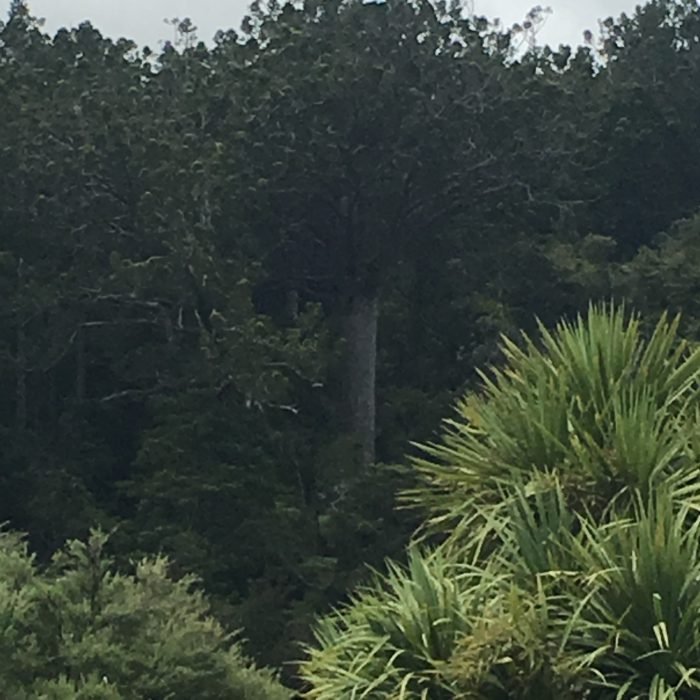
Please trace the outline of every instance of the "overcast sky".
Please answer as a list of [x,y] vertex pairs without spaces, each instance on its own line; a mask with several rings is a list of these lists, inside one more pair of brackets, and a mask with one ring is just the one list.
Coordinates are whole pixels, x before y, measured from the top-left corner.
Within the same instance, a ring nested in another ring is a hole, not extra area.
[[[198,28],[198,36],[202,39],[210,40],[218,29],[238,28],[250,0],[28,0],[33,14],[46,19],[46,28],[50,33],[62,26],[75,26],[87,18],[103,33],[112,37],[127,36],[141,45],[149,44],[153,49],[159,48],[163,40],[172,39],[173,30],[164,23],[164,19],[190,17]],[[597,34],[598,20],[611,15],[616,16],[625,11],[631,12],[638,3],[633,0],[523,0],[471,0],[477,13],[492,18],[498,17],[507,25],[521,20],[533,5],[551,6],[553,13],[540,33],[540,42],[556,45],[560,43],[580,44],[583,31],[589,29]]]

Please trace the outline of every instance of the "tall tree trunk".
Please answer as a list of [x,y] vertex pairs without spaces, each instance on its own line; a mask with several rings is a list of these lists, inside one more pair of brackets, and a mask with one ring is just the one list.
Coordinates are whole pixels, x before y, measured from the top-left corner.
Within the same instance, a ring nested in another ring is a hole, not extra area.
[[25,429],[27,422],[27,388],[26,367],[27,363],[26,352],[26,334],[24,324],[24,320],[20,318],[18,324],[16,342],[16,428],[20,431]]
[[348,426],[357,441],[363,466],[367,466],[375,460],[376,406],[375,396],[378,314],[378,301],[376,297],[357,295],[350,300],[344,320],[344,333],[346,344],[345,372],[346,392],[348,407]]
[[298,318],[299,314],[299,292],[295,289],[288,289],[286,295],[285,305],[286,315],[286,320],[291,323],[295,322]]
[[[27,419],[27,355],[25,317],[21,305],[17,315],[16,348],[16,384],[15,388],[16,428],[20,431],[26,429]],[[20,258],[17,269],[17,284],[19,292],[19,298],[21,301],[24,290],[24,260]]]
[[59,428],[58,423],[58,394],[56,378],[56,368],[52,368],[48,370],[48,382],[49,422],[51,435],[55,435]]
[[86,376],[85,357],[85,330],[81,324],[76,331],[76,397],[78,401],[82,403],[85,399]]

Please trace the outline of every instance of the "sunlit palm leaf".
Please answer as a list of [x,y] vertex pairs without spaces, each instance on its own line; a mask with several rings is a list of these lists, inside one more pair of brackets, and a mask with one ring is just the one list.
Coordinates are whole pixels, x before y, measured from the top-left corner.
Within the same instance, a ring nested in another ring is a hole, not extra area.
[[[678,319],[661,318],[649,340],[642,338],[638,319],[613,306],[593,306],[586,317],[560,324],[552,333],[541,326],[538,344],[526,337],[520,345],[504,339],[502,346],[507,365],[484,376],[483,392],[465,397],[457,406],[457,417],[447,421],[441,442],[419,446],[423,455],[413,460],[422,485],[404,495],[404,503],[425,508],[443,532],[445,524],[473,518],[472,508],[500,500],[502,487],[512,481],[513,473],[557,472],[572,504],[597,498],[601,506],[639,488],[645,492],[670,479],[688,483],[683,474],[697,465],[696,432],[700,382],[700,349],[692,349],[677,338]],[[686,494],[700,507],[700,495],[687,490]]]

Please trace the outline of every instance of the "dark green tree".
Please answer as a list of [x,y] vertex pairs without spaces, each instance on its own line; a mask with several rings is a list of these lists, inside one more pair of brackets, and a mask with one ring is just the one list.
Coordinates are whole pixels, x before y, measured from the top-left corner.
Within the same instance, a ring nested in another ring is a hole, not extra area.
[[[238,600],[247,594],[250,579],[267,574],[286,549],[274,534],[296,532],[303,544],[314,514],[297,530],[288,523],[305,503],[304,459],[296,457],[294,380],[304,389],[318,376],[320,362],[311,317],[308,328],[278,329],[254,310],[251,300],[255,269],[230,247],[224,253],[215,246],[219,226],[236,235],[231,222],[221,222],[221,199],[231,196],[220,148],[207,131],[207,50],[195,47],[183,56],[170,49],[157,59],[148,52],[137,55],[128,41],[109,42],[89,25],[48,37],[30,21],[4,26],[0,54],[2,94],[0,133],[0,285],[2,289],[0,342],[2,517],[27,530],[39,553],[46,556],[67,537],[81,536],[94,523],[123,525],[114,539],[121,555],[156,550],[178,555],[179,565],[200,571],[215,592]],[[251,514],[270,528],[249,527],[248,536],[232,539]]]
[[[360,464],[374,460],[376,429],[376,352],[381,298],[393,270],[403,263],[419,267],[422,259],[433,255],[440,267],[447,234],[459,223],[470,235],[495,236],[490,245],[496,248],[516,204],[528,201],[538,183],[526,174],[547,150],[544,135],[533,129],[525,137],[521,118],[533,108],[528,67],[510,74],[505,64],[510,48],[510,33],[492,33],[484,20],[463,19],[461,9],[392,0],[386,3],[327,3],[258,7],[249,20],[242,47],[237,37],[222,38],[217,51],[221,61],[240,65],[240,105],[232,105],[230,155],[237,160],[246,195],[242,202],[244,217],[260,231],[272,234],[266,248],[268,273],[294,298],[321,300],[344,341],[344,364],[338,376],[346,408],[342,411],[348,431],[358,439]],[[527,166],[512,170],[519,160]]]
[[620,253],[629,256],[677,219],[691,215],[700,205],[697,189],[693,185],[700,175],[698,168],[700,147],[696,126],[700,108],[696,86],[700,72],[700,9],[696,2],[688,0],[654,0],[641,6],[630,16],[624,15],[616,21],[611,18],[604,23],[600,52],[604,64],[598,77],[595,99],[600,100],[603,111],[590,144],[597,166],[590,174],[599,180],[600,193],[590,209],[590,228],[597,233],[611,236],[620,243]]
[[105,553],[106,536],[94,530],[86,541],[71,541],[55,554],[48,569],[38,566],[22,537],[4,530],[0,535],[0,561],[3,659],[0,665],[0,688],[5,698],[58,700],[74,698],[108,699],[154,697],[248,700],[281,700],[290,696],[269,672],[257,669],[242,654],[240,647],[211,615],[206,598],[195,588],[196,578],[187,576],[175,581],[168,575],[169,562],[163,557],[140,560],[129,574],[116,571],[113,560]]

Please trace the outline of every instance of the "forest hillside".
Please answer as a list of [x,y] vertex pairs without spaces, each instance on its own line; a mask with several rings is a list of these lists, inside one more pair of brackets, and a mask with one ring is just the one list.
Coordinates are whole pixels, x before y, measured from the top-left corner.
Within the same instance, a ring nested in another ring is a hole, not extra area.
[[[693,570],[679,573],[688,586],[657,591],[655,579],[626,607],[630,575],[618,558],[650,546],[657,527],[681,560],[696,566],[695,481],[697,374],[695,347],[700,331],[700,8],[695,0],[651,0],[629,16],[610,18],[583,47],[541,47],[536,40],[542,9],[510,28],[470,15],[461,3],[425,0],[254,2],[239,32],[222,32],[207,46],[186,19],[162,52],[107,38],[88,23],[48,36],[22,0],[14,0],[0,31],[0,522],[0,642],[23,662],[0,662],[0,694],[9,698],[282,698],[287,687],[317,698],[432,698],[699,697],[700,627]],[[415,631],[418,641],[450,619],[449,637],[407,652],[408,610],[430,611],[433,595],[445,609]],[[556,525],[556,544],[523,563],[514,517],[537,529]],[[649,612],[653,630],[631,627],[619,654],[594,664],[595,651]],[[614,569],[621,597],[611,602],[594,585],[578,600],[575,586]],[[663,605],[686,601],[673,629]],[[544,625],[544,612],[577,621],[568,627]],[[572,580],[544,575],[571,566]],[[676,655],[675,633],[692,640]],[[495,607],[487,615],[479,606],[486,595]]]

